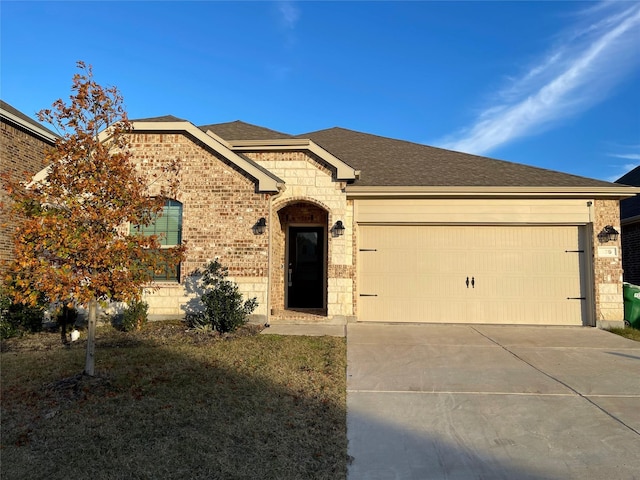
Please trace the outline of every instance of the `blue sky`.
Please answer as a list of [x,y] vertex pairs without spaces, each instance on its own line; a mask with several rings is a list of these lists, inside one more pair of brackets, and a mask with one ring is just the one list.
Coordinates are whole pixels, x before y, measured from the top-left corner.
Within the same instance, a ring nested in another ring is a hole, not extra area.
[[198,125],[239,120],[294,134],[337,126],[612,181],[640,163],[640,2],[479,2],[337,2],[285,1],[265,2],[76,1],[52,2],[1,0],[0,98],[31,116],[57,99],[68,97],[77,59],[92,65],[98,82],[119,87],[131,119],[171,114]]

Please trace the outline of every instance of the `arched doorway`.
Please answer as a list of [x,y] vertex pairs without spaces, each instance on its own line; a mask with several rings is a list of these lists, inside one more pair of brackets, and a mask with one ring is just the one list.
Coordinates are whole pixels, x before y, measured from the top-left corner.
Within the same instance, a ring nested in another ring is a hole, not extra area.
[[274,287],[280,290],[275,296],[282,299],[281,307],[285,310],[326,315],[327,297],[328,234],[327,228],[329,215],[327,210],[310,202],[302,201],[296,201],[285,206],[278,210],[278,220],[280,224],[280,234],[281,238],[279,252],[275,254],[279,257],[278,261],[283,267],[283,275],[274,283]]

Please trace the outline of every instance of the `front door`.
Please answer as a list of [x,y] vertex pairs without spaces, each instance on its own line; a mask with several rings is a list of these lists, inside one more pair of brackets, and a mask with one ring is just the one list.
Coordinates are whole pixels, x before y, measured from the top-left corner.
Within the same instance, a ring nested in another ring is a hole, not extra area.
[[323,308],[324,298],[324,227],[289,227],[287,285],[287,308]]

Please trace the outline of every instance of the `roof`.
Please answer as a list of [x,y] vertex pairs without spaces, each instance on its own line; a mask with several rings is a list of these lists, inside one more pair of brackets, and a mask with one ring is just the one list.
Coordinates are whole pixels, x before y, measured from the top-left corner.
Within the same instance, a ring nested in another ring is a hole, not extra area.
[[32,133],[38,136],[48,143],[53,144],[59,135],[35,120],[29,117],[3,100],[0,100],[0,113],[2,118],[12,122],[28,130]]
[[632,170],[615,181],[615,183],[626,185],[635,186],[640,186],[640,165]]
[[[629,189],[613,183],[501,160],[438,148],[412,142],[375,135],[337,127],[296,135],[292,135],[237,120],[230,122],[204,125],[197,128],[224,143],[245,162],[250,161],[241,152],[261,150],[278,150],[309,149],[324,158],[328,158],[330,164],[343,164],[343,170],[352,172],[344,178],[351,184],[348,188],[352,195],[363,195],[384,191],[388,194],[419,194],[423,189],[452,195],[473,190],[481,194],[496,192],[507,194],[527,192],[541,194],[594,194],[624,197],[633,195],[638,189]],[[181,120],[171,116],[165,116],[139,121],[156,123],[161,130],[160,122],[173,123]]]
[[181,122],[186,121],[186,120],[176,117],[172,115],[165,115],[163,116],[153,117],[138,119],[130,119],[131,122]]
[[[629,199],[622,200],[620,205],[621,213],[621,219],[627,219],[640,216],[640,195]],[[640,165],[618,179],[615,183],[633,186],[640,186]]]
[[[282,184],[282,180],[271,172],[247,157],[239,154],[230,149],[221,138],[201,130],[190,122],[170,116],[155,117],[150,119],[132,120],[136,132],[162,132],[171,131],[182,132],[196,140],[206,149],[216,152],[257,181],[257,187],[259,191],[270,192],[277,192]],[[100,134],[101,141],[105,140],[110,133],[104,129]]]
[[612,183],[530,166],[428,146],[336,127],[328,129],[297,135],[298,138],[309,138],[354,168],[361,171],[360,179],[354,184],[360,186],[429,186],[518,187],[522,186],[539,187],[612,187]]
[[229,141],[234,140],[256,140],[279,139],[295,138],[288,134],[262,127],[250,124],[238,120],[232,122],[213,124],[198,127],[205,132],[209,130],[225,140]]

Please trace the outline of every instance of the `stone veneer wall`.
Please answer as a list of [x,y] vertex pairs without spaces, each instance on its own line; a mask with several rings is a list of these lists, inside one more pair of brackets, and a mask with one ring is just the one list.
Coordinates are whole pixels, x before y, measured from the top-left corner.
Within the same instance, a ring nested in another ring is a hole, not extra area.
[[[247,156],[285,181],[286,189],[273,200],[271,222],[272,233],[271,308],[273,315],[270,321],[303,322],[321,321],[328,323],[344,323],[354,318],[355,312],[354,306],[355,258],[353,247],[353,202],[347,200],[344,192],[345,184],[334,180],[331,171],[323,161],[314,155],[304,151],[291,151],[287,152],[247,152]],[[284,310],[285,304],[285,280],[286,270],[285,251],[286,233],[288,226],[293,224],[321,224],[326,226],[327,236],[327,271],[326,312],[320,312],[316,315],[292,315]],[[341,220],[346,228],[345,235],[334,238],[329,231],[337,220]]]
[[256,193],[254,181],[225,160],[183,134],[153,133],[134,133],[131,139],[131,148],[136,164],[149,175],[157,174],[160,180],[151,194],[157,193],[162,182],[162,166],[175,159],[180,159],[180,185],[176,200],[183,204],[183,217],[182,238],[187,247],[187,258],[181,265],[181,284],[157,282],[155,291],[148,290],[146,298],[150,305],[150,314],[157,316],[174,316],[184,314],[186,309],[197,308],[194,298],[200,294],[195,273],[209,261],[218,258],[223,265],[229,268],[229,278],[237,282],[242,293],[249,297],[257,297],[259,305],[254,313],[261,321],[267,315],[267,263],[268,235],[254,235],[252,228],[260,217],[264,217],[270,222],[268,209],[269,195]]
[[[26,180],[45,167],[45,149],[51,145],[35,135],[2,120],[0,128],[0,171],[9,175],[15,180]],[[4,188],[0,187],[0,239],[0,274],[5,271],[2,264],[13,259],[13,235],[18,223],[10,218],[8,212],[10,200]]]
[[[615,242],[603,243],[598,239],[598,235],[606,225],[612,225],[620,232],[619,200],[594,200],[593,237],[593,254],[595,315],[597,324],[605,326],[610,322],[620,323],[624,320],[622,288],[622,263],[620,238]],[[617,256],[606,256],[598,248],[612,247],[617,248]]]

